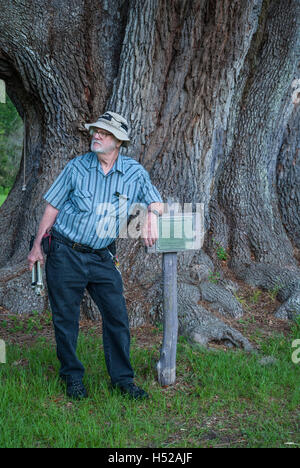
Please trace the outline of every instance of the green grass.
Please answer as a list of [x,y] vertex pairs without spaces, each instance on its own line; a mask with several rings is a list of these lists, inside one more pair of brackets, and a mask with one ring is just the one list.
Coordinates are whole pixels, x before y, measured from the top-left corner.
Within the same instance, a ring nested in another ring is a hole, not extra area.
[[3,204],[7,197],[10,190],[10,188],[5,188],[1,186],[0,187],[0,207]]
[[[299,447],[300,364],[294,364],[291,359],[293,339],[300,337],[299,328],[295,326],[290,336],[277,335],[261,343],[260,354],[249,354],[242,351],[209,351],[196,345],[191,345],[184,338],[179,338],[177,360],[177,384],[163,389],[157,384],[155,365],[159,357],[159,347],[154,345],[145,349],[138,346],[136,340],[132,340],[132,362],[137,374],[136,382],[150,393],[152,399],[141,402],[135,402],[116,394],[111,393],[105,365],[101,338],[92,331],[79,337],[78,355],[85,365],[86,373],[84,380],[90,396],[87,400],[76,402],[69,400],[65,395],[63,386],[57,378],[58,368],[54,345],[40,337],[32,347],[7,344],[7,364],[0,364],[0,448],[43,447],[59,448],[86,447],[130,448],[149,447],[171,448],[183,447]],[[262,366],[259,361],[263,355],[273,355],[278,362],[270,366]]]
[[7,197],[8,196],[4,194],[0,194],[0,207],[2,205]]

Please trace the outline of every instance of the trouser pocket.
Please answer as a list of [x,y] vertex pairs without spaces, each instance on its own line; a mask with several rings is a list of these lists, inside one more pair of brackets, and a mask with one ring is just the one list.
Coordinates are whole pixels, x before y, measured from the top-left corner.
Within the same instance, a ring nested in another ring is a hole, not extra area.
[[52,235],[51,233],[45,233],[42,239],[42,246],[44,254],[48,255],[49,254],[51,249]]
[[121,270],[120,272],[119,265],[120,267],[119,261],[117,256],[112,254],[108,248],[108,251],[110,255],[112,261],[116,269],[120,274],[121,276]]

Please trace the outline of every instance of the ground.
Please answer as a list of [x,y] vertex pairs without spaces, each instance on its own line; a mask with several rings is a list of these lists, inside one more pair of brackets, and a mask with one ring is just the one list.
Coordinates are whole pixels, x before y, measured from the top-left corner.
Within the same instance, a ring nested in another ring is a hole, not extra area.
[[[43,314],[33,313],[29,316],[17,316],[0,307],[0,336],[8,345],[8,364],[1,367],[0,389],[4,398],[0,402],[0,414],[4,415],[5,426],[2,431],[0,417],[0,447],[125,447],[129,448],[220,447],[300,447],[299,430],[299,367],[291,361],[291,341],[298,337],[299,330],[294,324],[274,318],[273,313],[279,305],[273,291],[265,292],[239,283],[238,297],[245,311],[243,318],[238,320],[227,319],[228,323],[240,331],[258,351],[258,354],[228,349],[221,343],[209,343],[210,351],[192,344],[180,336],[178,342],[176,384],[168,387],[160,387],[155,369],[163,336],[162,324],[149,324],[131,330],[133,367],[137,372],[136,380],[151,396],[150,400],[136,404],[125,401],[121,396],[111,395],[108,376],[105,367],[101,337],[101,321],[95,322],[84,319],[80,321],[79,352],[86,369],[85,383],[91,397],[85,402],[76,403],[67,398],[63,387],[57,378],[58,364],[55,354],[55,342],[50,312]],[[261,365],[261,358],[273,357],[275,364]]]
[[[271,291],[267,292],[259,289],[251,287],[240,281],[234,279],[235,283],[238,283],[239,289],[236,296],[242,305],[245,313],[241,319],[225,318],[219,314],[219,318],[232,327],[238,330],[255,346],[256,337],[262,338],[271,336],[275,333],[281,333],[286,336],[291,330],[292,323],[285,320],[281,320],[274,317],[275,310],[279,307],[280,303],[276,300],[275,293]],[[50,313],[39,315],[35,313],[29,316],[16,315],[0,306],[0,336],[6,343],[26,344],[27,346],[36,342],[37,337],[42,337],[54,342],[54,335]],[[162,326],[147,324],[146,325],[131,329],[132,336],[136,341],[139,346],[149,347],[156,343],[162,342]],[[80,330],[84,333],[92,329],[102,334],[102,325],[101,320],[95,321],[87,320],[83,318],[80,322]],[[209,347],[219,349],[228,349],[221,343],[217,343],[211,342]],[[202,301],[203,306],[209,309],[209,303]],[[218,316],[215,310],[213,313]]]

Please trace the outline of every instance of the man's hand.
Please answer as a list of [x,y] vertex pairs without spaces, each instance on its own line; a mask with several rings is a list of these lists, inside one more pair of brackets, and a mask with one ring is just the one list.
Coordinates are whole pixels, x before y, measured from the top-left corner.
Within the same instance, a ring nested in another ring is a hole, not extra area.
[[29,254],[27,258],[29,266],[29,270],[32,271],[33,265],[38,261],[40,262],[41,266],[44,264],[44,259],[42,251],[41,246],[40,244],[34,244],[32,249]]
[[153,246],[156,241],[158,238],[158,219],[157,215],[151,212],[147,212],[145,222],[142,229],[142,237],[146,246],[149,247]]
[[58,210],[50,204],[47,204],[45,211],[43,216],[34,242],[33,247],[29,254],[27,258],[29,266],[29,270],[32,271],[33,266],[38,260],[42,266],[44,263],[44,259],[41,246],[42,239],[45,233],[49,232],[55,221],[59,210]]

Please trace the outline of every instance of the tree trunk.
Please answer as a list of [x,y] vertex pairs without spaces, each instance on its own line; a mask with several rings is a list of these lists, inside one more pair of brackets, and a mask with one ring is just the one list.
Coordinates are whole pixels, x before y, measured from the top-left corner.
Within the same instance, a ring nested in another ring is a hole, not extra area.
[[[47,300],[36,298],[29,288],[30,274],[23,269],[29,249],[29,238],[36,233],[45,205],[42,196],[69,160],[88,149],[88,137],[83,125],[89,120],[97,117],[104,108],[117,73],[126,16],[127,3],[121,0],[107,2],[101,2],[95,9],[95,2],[72,0],[68,2],[54,1],[46,3],[41,1],[27,2],[27,9],[21,1],[6,3],[1,1],[0,66],[0,77],[5,80],[8,94],[25,122],[26,143],[20,168],[14,185],[0,212],[1,221],[0,226],[1,249],[0,254],[0,282],[3,286],[0,290],[1,304],[19,313],[48,307]],[[26,152],[26,191],[22,191],[23,180],[24,154]]]
[[[276,179],[276,170],[278,157],[288,161],[288,156],[283,157],[281,149],[288,121],[294,108],[292,100],[292,82],[295,77],[296,65],[295,45],[299,42],[299,30],[296,25],[297,11],[299,12],[299,2],[266,1],[263,5],[259,26],[248,53],[238,82],[241,90],[232,109],[232,113],[227,136],[227,148],[224,164],[218,180],[217,191],[214,201],[217,215],[210,226],[215,238],[230,248],[231,266],[238,276],[251,284],[269,289],[277,287],[281,295],[290,290],[289,301],[293,296],[292,311],[288,305],[288,313],[300,313],[300,277],[296,262],[293,256],[293,247],[284,228],[278,202],[278,186]],[[219,232],[219,222],[222,215],[228,227],[226,236]],[[292,289],[285,270],[292,270],[293,284]],[[281,213],[288,212],[281,202]],[[290,200],[290,194],[284,197],[285,203]],[[254,281],[253,274],[257,269],[259,273]],[[291,184],[287,190],[295,190]]]
[[[241,317],[243,311],[230,288],[222,284],[215,288],[208,279],[216,261],[214,242],[219,242],[230,254],[230,265],[236,275],[248,282],[269,288],[277,284],[282,307],[278,313],[287,319],[300,311],[298,271],[293,249],[299,242],[299,216],[292,216],[297,209],[299,172],[297,132],[299,115],[291,98],[297,70],[296,55],[299,39],[296,20],[300,3],[296,0],[121,0],[28,2],[26,10],[20,0],[8,3],[1,0],[0,77],[6,81],[9,96],[26,122],[26,167],[27,191],[21,192],[24,157],[14,187],[0,210],[0,286],[0,304],[17,312],[48,308],[47,297],[43,300],[33,297],[30,288],[30,276],[25,267],[30,236],[36,232],[45,205],[42,196],[69,159],[88,150],[88,137],[83,130],[84,122],[91,121],[107,108],[123,114],[130,123],[133,142],[126,153],[144,165],[165,200],[171,197],[181,203],[205,203],[206,238],[204,250],[178,255],[180,326],[196,339],[206,342],[213,338],[249,348],[249,343],[235,331],[225,326],[198,302],[210,302],[225,315]],[[141,242],[120,238],[117,242],[131,324],[138,325],[162,316],[162,281],[161,260],[158,255],[146,256]],[[199,290],[200,298],[195,294],[191,313],[181,313],[187,300],[186,291],[192,284]],[[84,297],[83,312],[95,319],[96,311],[90,298]]]
[[[285,130],[282,144],[277,161],[277,187],[279,207],[282,222],[291,242],[300,250],[300,214],[299,210],[300,202],[300,160],[299,156],[300,146],[300,107],[296,107],[293,111],[287,125]],[[300,94],[300,85],[298,91]]]

